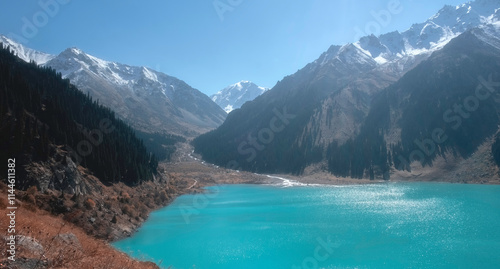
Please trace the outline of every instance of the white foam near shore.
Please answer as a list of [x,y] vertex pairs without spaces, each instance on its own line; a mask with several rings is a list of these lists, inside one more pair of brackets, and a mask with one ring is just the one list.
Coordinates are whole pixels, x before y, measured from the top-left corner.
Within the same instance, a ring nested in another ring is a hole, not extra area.
[[276,185],[284,187],[288,187],[305,186],[320,186],[320,184],[309,184],[303,183],[293,180],[276,176],[266,175],[268,178],[277,179],[281,180],[283,182],[276,184]]
[[[294,180],[276,176],[266,175],[265,176],[269,178],[281,180],[283,182],[277,183],[272,183],[269,185],[279,186],[284,188],[291,187],[322,187],[341,188],[346,187],[365,186],[362,184],[339,185],[331,184],[311,183],[304,183]],[[253,173],[256,175],[261,175],[259,174]]]

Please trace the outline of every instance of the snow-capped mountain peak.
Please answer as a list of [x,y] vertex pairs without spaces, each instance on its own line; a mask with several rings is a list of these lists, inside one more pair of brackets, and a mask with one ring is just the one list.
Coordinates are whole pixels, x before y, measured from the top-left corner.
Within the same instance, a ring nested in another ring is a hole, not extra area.
[[371,66],[373,60],[378,65],[390,64],[405,58],[406,57],[415,57],[421,55],[429,55],[433,52],[442,48],[451,40],[467,30],[486,24],[491,24],[496,22],[500,17],[500,1],[496,0],[478,0],[455,6],[447,5],[424,23],[413,24],[409,29],[401,33],[396,31],[381,35],[377,37],[373,35],[362,37],[359,41],[339,47],[340,46],[332,46],[320,59],[319,63],[322,65],[329,63],[333,60],[340,60],[345,63],[356,64],[363,64],[367,66]]
[[247,85],[253,84],[249,81],[241,81],[232,85],[231,86],[235,89],[239,91],[240,91],[245,88],[249,86]]
[[241,81],[231,85],[211,96],[212,100],[228,113],[235,109],[240,108],[246,101],[251,101],[265,92],[270,89],[258,86],[252,82],[248,81]]
[[175,79],[171,77],[147,67],[140,67],[117,63],[101,59],[86,53],[80,49],[76,48],[68,48],[46,64],[61,72],[64,79],[71,75],[74,79],[75,75],[81,72],[90,72],[97,76],[104,77],[107,81],[119,86],[127,85],[132,86],[138,83],[155,84],[144,88],[160,88],[163,93],[168,96],[167,91],[172,90],[171,80]]

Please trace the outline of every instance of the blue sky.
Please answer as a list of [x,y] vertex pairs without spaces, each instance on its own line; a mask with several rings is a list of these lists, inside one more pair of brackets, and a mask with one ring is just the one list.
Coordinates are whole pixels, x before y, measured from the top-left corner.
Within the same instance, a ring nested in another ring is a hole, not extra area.
[[[34,1],[21,0],[0,2],[0,34],[16,36],[29,47],[49,53],[56,54],[69,47],[77,47],[90,54],[106,60],[141,66],[147,66],[179,78],[208,95],[241,80],[251,80],[261,86],[272,87],[285,76],[292,74],[317,58],[332,45],[339,45],[355,41],[360,32],[380,34],[396,30],[404,31],[414,23],[423,22],[446,4],[457,5],[467,1],[451,0],[255,0],[151,0],[146,1],[116,0],[46,0]],[[391,14],[379,21],[373,14]]]

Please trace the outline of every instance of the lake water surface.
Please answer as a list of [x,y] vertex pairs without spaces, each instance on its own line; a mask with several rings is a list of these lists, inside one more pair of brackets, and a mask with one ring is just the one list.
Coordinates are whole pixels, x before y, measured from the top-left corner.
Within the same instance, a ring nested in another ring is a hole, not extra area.
[[208,188],[208,194],[181,196],[167,207],[152,213],[149,219],[133,237],[114,243],[115,247],[137,258],[161,263],[163,268],[251,268],[500,268],[500,186],[469,185],[430,183],[389,183],[362,186],[292,187],[286,188],[275,186],[251,185],[229,185]]

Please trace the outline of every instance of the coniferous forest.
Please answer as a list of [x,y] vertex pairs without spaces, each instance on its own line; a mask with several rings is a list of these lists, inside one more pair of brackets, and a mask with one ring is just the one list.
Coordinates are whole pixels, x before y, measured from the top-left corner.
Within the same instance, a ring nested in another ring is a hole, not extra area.
[[157,160],[162,161],[171,161],[172,154],[178,149],[174,144],[179,143],[186,142],[186,139],[183,137],[171,134],[157,133],[148,133],[136,130],[135,135],[144,142],[144,144],[148,150],[156,156]]
[[95,100],[80,91],[66,79],[62,79],[61,75],[50,68],[38,66],[34,63],[26,63],[12,54],[9,49],[0,47],[0,153],[2,159],[15,158],[18,166],[34,161],[45,161],[54,154],[54,145],[61,146],[71,155],[74,161],[87,168],[105,184],[123,182],[129,185],[134,185],[144,181],[151,180],[156,172],[158,161],[154,154],[150,154],[141,140],[137,138],[134,130],[121,120],[117,119],[113,111],[101,105]]

